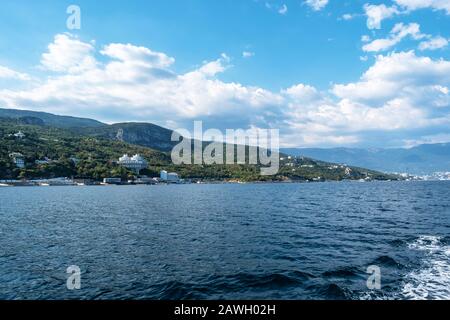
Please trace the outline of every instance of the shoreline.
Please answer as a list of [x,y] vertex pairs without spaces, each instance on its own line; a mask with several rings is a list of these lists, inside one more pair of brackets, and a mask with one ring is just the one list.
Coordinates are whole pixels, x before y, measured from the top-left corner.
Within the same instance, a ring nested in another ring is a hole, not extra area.
[[39,187],[43,188],[48,187],[109,187],[113,186],[117,187],[124,186],[130,187],[131,186],[157,186],[180,185],[246,185],[279,184],[299,184],[322,183],[357,183],[398,182],[448,182],[449,180],[424,180],[420,179],[410,180],[372,180],[368,181],[354,180],[336,180],[314,181],[257,181],[241,182],[219,181],[207,181],[183,183],[132,183],[110,184],[101,183],[85,184],[68,183],[66,184],[44,184],[25,182],[15,184],[13,183],[0,183],[0,189],[5,188],[13,188],[22,187],[26,188],[33,187]]

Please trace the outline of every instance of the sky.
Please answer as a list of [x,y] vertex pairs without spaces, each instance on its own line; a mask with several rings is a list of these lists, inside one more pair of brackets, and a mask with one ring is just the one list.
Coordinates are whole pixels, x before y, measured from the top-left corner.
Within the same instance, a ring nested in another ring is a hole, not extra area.
[[[450,0],[182,0],[77,1],[43,0],[4,0],[0,5],[0,107],[44,111],[58,114],[93,118],[109,123],[135,121],[150,122],[173,129],[191,128],[194,121],[203,121],[205,128],[230,129],[268,128],[279,129],[282,147],[409,147],[420,144],[450,142]],[[81,11],[78,17],[74,11],[67,9],[74,5]]]

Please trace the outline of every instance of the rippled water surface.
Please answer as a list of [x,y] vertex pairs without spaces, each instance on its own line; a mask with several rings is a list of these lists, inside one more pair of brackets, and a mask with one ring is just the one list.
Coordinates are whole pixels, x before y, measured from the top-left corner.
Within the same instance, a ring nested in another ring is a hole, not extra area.
[[[0,188],[0,299],[306,299],[450,299],[450,182],[397,182],[349,183],[150,186]],[[74,264],[81,268],[81,290],[69,291],[66,287],[66,268]],[[382,275],[382,290],[367,290],[367,268],[370,264],[380,266]]]

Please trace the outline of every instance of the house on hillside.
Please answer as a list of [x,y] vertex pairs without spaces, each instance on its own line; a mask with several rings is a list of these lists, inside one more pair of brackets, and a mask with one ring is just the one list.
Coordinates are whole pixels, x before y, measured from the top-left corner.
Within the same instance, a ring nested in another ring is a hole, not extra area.
[[39,159],[35,161],[35,164],[38,165],[43,165],[52,163],[53,161],[47,157],[43,157],[45,158],[40,160]]
[[14,152],[9,155],[13,162],[16,166],[17,167],[23,169],[21,168],[25,168],[25,156],[20,153]]
[[26,135],[20,131],[16,133],[15,132],[14,137],[15,137],[19,139],[22,139],[26,137]]

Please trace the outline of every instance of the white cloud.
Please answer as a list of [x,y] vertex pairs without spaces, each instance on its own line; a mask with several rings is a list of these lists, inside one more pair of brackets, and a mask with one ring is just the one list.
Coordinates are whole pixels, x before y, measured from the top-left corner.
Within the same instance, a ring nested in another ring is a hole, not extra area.
[[45,69],[57,72],[64,72],[75,73],[84,71],[90,69],[95,68],[96,62],[92,54],[94,51],[94,46],[90,43],[83,42],[71,35],[67,34],[59,34],[54,37],[54,42],[48,46],[48,52],[43,54],[41,60],[41,66]]
[[105,47],[100,53],[111,58],[119,60],[122,62],[133,64],[137,64],[141,65],[145,67],[154,68],[166,68],[170,66],[175,62],[174,58],[170,57],[163,53],[153,51],[147,48],[143,47],[139,47],[129,44],[122,44],[114,43],[116,44],[111,44]]
[[364,10],[367,16],[367,27],[370,29],[381,29],[381,22],[385,19],[389,18],[395,15],[400,13],[395,6],[388,7],[384,4],[378,5],[364,4]]
[[374,52],[383,51],[388,49],[396,45],[396,44],[401,41],[397,38],[393,37],[394,38],[378,39],[377,39],[363,46],[363,51],[368,52]]
[[363,50],[367,52],[377,52],[386,50],[391,48],[403,40],[404,38],[409,36],[414,39],[418,40],[422,39],[427,36],[420,32],[420,25],[416,23],[412,23],[405,25],[402,23],[397,23],[391,31],[389,38],[381,39],[377,39],[363,46]]
[[228,57],[224,54],[222,54],[221,58],[218,59],[214,61],[208,62],[207,62],[196,71],[200,73],[207,77],[213,77],[220,73],[222,73],[226,70],[227,66],[227,63],[230,61]]
[[0,79],[14,79],[18,80],[25,81],[31,80],[31,77],[27,74],[18,72],[7,67],[1,66],[0,67]]
[[370,36],[366,35],[364,35],[361,37],[361,41],[364,42],[369,42],[371,40]]
[[367,27],[370,29],[381,29],[381,24],[383,20],[390,18],[397,15],[406,14],[419,9],[430,8],[434,10],[445,10],[448,15],[450,15],[450,0],[392,0],[396,3],[391,6],[387,6],[384,4],[375,5],[366,3],[363,7],[368,19],[367,20]]
[[407,52],[393,53],[386,56],[381,55],[377,57],[375,64],[366,71],[359,82],[342,85],[335,85],[333,89],[334,94],[343,99],[348,99],[356,101],[379,101],[395,99],[402,93],[408,96],[418,88],[426,88],[433,91],[435,90],[434,86],[438,84],[446,86],[450,83],[450,61],[442,60],[433,60],[427,57],[420,57],[416,56],[414,51]]
[[450,0],[394,0],[397,4],[405,8],[410,11],[419,9],[430,8],[436,10],[445,10],[447,14],[449,14],[450,16]]
[[320,96],[319,91],[318,93],[317,89],[312,86],[303,84],[298,84],[286,89],[281,92],[286,95],[290,98],[291,101],[302,102],[309,102],[317,100]]
[[[186,73],[176,73],[170,70],[176,60],[165,54],[130,44],[114,44],[105,46],[99,53],[103,55],[102,62],[94,59],[97,51],[93,43],[81,43],[80,48],[89,47],[89,54],[79,54],[80,61],[71,60],[58,70],[66,69],[57,74],[50,73],[26,89],[0,89],[0,105],[7,107],[18,107],[64,114],[97,118],[104,121],[147,121],[172,127],[187,126],[194,120],[204,120],[207,124],[221,129],[228,128],[271,127],[280,129],[284,145],[306,146],[319,145],[344,145],[364,143],[375,133],[382,136],[386,144],[391,142],[390,134],[394,133],[398,137],[403,132],[426,129],[429,135],[447,133],[450,125],[450,61],[417,56],[414,52],[403,52],[377,56],[375,62],[355,83],[335,84],[328,93],[307,84],[298,84],[276,91],[219,80],[220,74],[230,68],[230,57],[224,54],[212,61],[208,61]],[[77,68],[75,73],[72,66],[80,66],[87,57],[93,61],[89,68]],[[65,41],[82,41],[72,36],[66,35]],[[421,137],[408,135],[409,140]],[[398,27],[396,32],[401,33],[402,28]]]
[[[327,145],[360,143],[374,135],[383,135],[388,145],[392,133],[410,132],[415,130],[419,132],[425,128],[439,132],[447,132],[450,124],[450,99],[448,87],[450,83],[450,61],[434,60],[424,57],[418,57],[412,51],[392,54],[385,56],[378,56],[376,62],[361,78],[359,82],[335,85],[332,90],[332,96],[326,96],[322,93],[309,89],[307,85],[299,85],[298,90],[302,99],[289,99],[288,126],[290,130],[305,133],[297,137],[302,145],[316,145],[322,143]],[[296,92],[297,87],[293,86],[292,92]],[[296,134],[292,133],[291,140]]]
[[315,11],[319,11],[326,7],[328,3],[328,0],[305,0],[307,1],[303,2]]
[[250,58],[256,55],[254,54],[256,53],[248,51],[244,51],[242,54],[242,57],[245,58]]
[[420,43],[419,46],[419,50],[423,51],[426,50],[435,50],[443,48],[447,46],[448,45],[448,41],[447,39],[440,36],[436,36],[438,37],[431,38],[427,40]]
[[[218,116],[225,114],[245,116],[255,113],[255,109],[262,110],[279,104],[282,100],[279,96],[261,88],[243,86],[238,83],[225,83],[215,77],[229,67],[230,58],[224,54],[215,61],[206,62],[193,71],[177,75],[167,68],[173,63],[174,59],[146,48],[130,45],[113,44],[105,47],[101,52],[109,60],[104,63],[95,60],[93,51],[90,56],[84,54],[77,55],[83,62],[88,58],[93,62],[90,68],[78,68],[82,63],[70,58],[67,64],[59,63],[57,70],[62,70],[60,75],[49,77],[30,90],[0,90],[0,103],[12,107],[19,106],[32,109],[44,108],[48,111],[60,113],[76,113],[94,117],[99,114],[103,120],[109,121],[108,116],[113,115],[130,119],[140,119],[144,118],[154,121],[164,121],[169,118],[174,121],[197,117]],[[63,35],[64,41],[80,41],[74,37]],[[90,43],[80,43],[81,48],[90,48]],[[71,46],[63,46],[66,50],[71,51]],[[73,72],[73,66],[77,66],[77,72]],[[64,57],[61,47],[58,52]],[[55,39],[62,39],[59,35]]]
[[410,148],[420,145],[425,144],[431,144],[446,143],[450,142],[450,134],[447,134],[443,133],[445,134],[426,135],[417,139],[405,139],[404,141],[405,147]]
[[348,21],[348,20],[352,20],[355,16],[355,15],[350,14],[346,13],[348,14],[343,14],[342,17],[342,19]]
[[288,8],[286,4],[284,4],[279,8],[278,13],[281,13],[279,14],[284,15],[288,13]]

